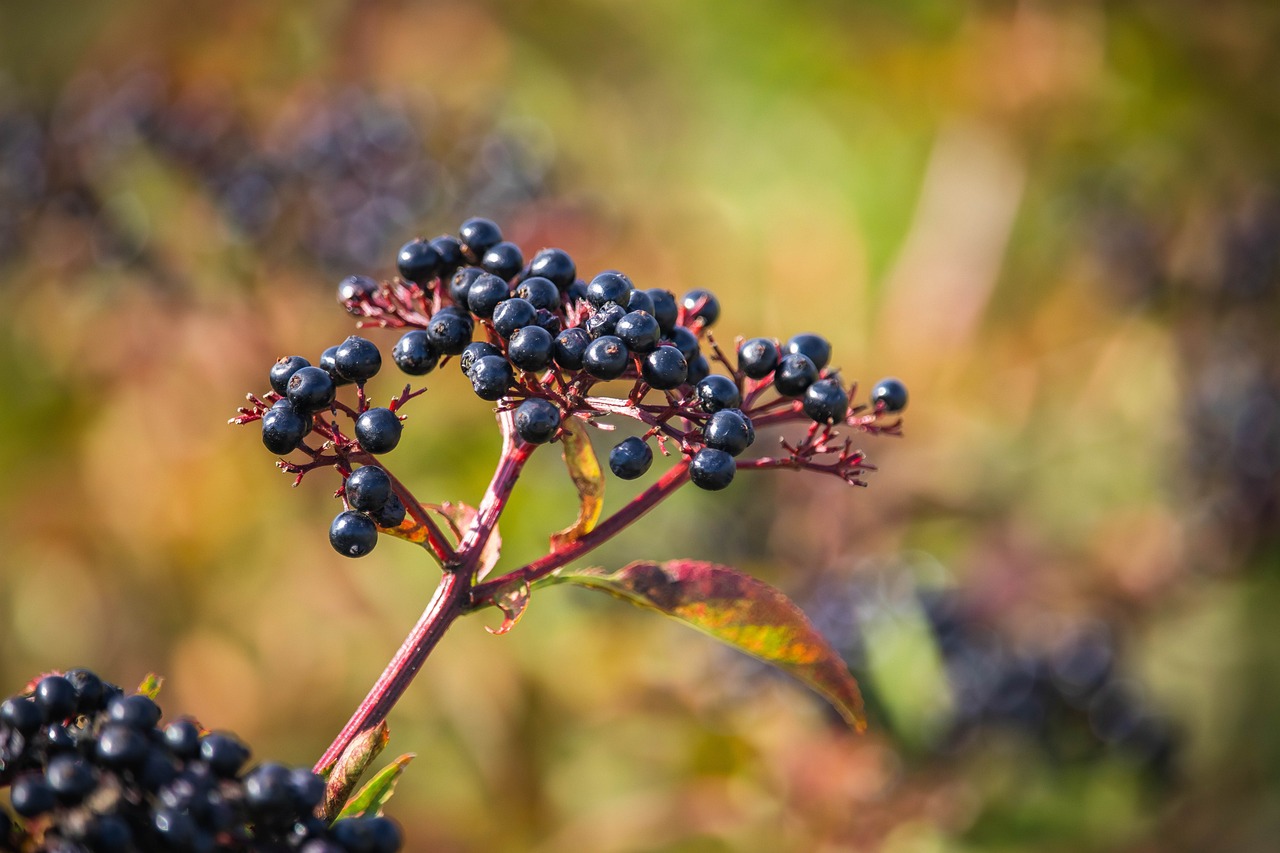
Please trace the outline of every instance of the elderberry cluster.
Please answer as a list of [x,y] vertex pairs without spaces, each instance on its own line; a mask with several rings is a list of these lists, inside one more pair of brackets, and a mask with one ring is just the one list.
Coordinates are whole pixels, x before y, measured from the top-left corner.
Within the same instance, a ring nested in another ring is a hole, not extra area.
[[251,751],[228,732],[208,732],[185,717],[161,726],[162,709],[147,694],[128,694],[87,670],[77,669],[42,677],[30,690],[0,702],[0,786],[7,786],[14,818],[0,808],[0,850],[43,851],[50,853],[132,853],[136,851],[301,851],[305,853],[394,853],[403,845],[399,826],[384,817],[345,818],[331,824],[314,814],[325,794],[325,782],[309,770],[265,762],[245,771]]

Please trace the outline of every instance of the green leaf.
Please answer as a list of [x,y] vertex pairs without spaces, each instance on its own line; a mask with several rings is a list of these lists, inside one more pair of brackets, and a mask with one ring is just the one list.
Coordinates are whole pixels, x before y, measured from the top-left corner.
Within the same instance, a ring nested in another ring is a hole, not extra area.
[[339,813],[338,818],[360,817],[372,815],[381,815],[383,808],[393,795],[397,782],[411,760],[417,756],[411,753],[402,755],[380,771],[353,796]]
[[598,568],[562,569],[553,576],[553,582],[566,582],[606,591],[638,605],[664,613],[796,677],[829,700],[849,724],[861,732],[866,724],[860,691],[842,659],[793,602],[774,587],[728,567],[700,561],[678,560],[665,563],[635,562],[611,573]]
[[485,626],[487,631],[495,635],[501,635],[507,633],[518,622],[527,606],[530,593],[530,587],[528,582],[521,578],[505,584],[493,593],[492,599],[494,604],[504,613],[504,620],[501,626],[495,629]]
[[164,678],[154,673],[148,673],[138,687],[136,692],[145,695],[152,700],[156,700],[161,690]]
[[570,417],[561,424],[564,430],[562,438],[563,456],[571,478],[578,492],[580,501],[578,518],[573,525],[551,536],[551,549],[557,550],[573,542],[593,529],[599,519],[603,506],[604,480],[600,466],[583,422],[577,418]]
[[332,820],[343,808],[359,780],[369,765],[382,751],[389,741],[389,728],[384,722],[377,727],[365,732],[352,741],[336,761],[332,768],[325,768],[326,790],[321,812],[326,820]]

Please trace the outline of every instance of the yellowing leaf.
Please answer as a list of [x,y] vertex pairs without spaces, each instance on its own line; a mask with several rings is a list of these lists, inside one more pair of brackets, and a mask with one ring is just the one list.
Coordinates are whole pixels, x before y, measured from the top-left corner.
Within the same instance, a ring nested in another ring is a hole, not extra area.
[[154,673],[148,673],[138,687],[136,692],[145,695],[152,700],[156,700],[161,690],[164,680],[162,677]]
[[866,726],[860,692],[844,661],[790,599],[768,584],[723,565],[679,559],[663,564],[637,561],[611,573],[600,569],[559,570],[552,582],[568,582],[606,591],[640,605],[666,614],[790,674],[827,698],[849,724],[861,732]]
[[412,753],[402,755],[380,771],[357,793],[349,799],[337,817],[346,818],[381,815],[384,805],[392,797],[397,782],[409,763],[416,756]]
[[501,626],[494,630],[486,625],[486,630],[495,635],[501,635],[507,633],[520,619],[528,604],[530,589],[528,582],[522,579],[518,579],[499,588],[492,596],[493,602],[504,614],[504,620]]
[[[426,504],[423,508],[441,518],[445,523],[454,540],[452,544],[456,546],[473,520],[477,512],[475,508],[463,503],[446,502],[442,504]],[[411,517],[406,517],[398,528],[380,528],[385,532],[391,535],[422,546],[435,556],[427,543],[428,537],[426,528]],[[497,562],[501,553],[502,539],[496,526],[485,545],[479,565],[477,579],[483,579]]]
[[551,548],[555,550],[575,541],[595,527],[603,508],[604,478],[589,437],[581,420],[571,417],[563,421],[564,434],[562,438],[563,456],[571,478],[579,494],[580,499],[579,514],[576,522],[571,526],[551,536]]

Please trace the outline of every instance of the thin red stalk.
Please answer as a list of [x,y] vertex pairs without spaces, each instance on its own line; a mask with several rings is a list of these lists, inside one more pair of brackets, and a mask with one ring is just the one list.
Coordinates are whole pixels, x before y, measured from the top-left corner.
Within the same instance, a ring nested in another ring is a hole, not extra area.
[[456,561],[458,555],[434,520],[408,488],[374,457],[364,453],[351,453],[350,458],[363,464],[379,465],[389,475],[393,488],[404,504],[408,514],[427,531],[428,544],[442,564],[448,565]]
[[515,436],[513,414],[509,410],[498,415],[503,435],[503,448],[499,464],[477,510],[475,517],[459,544],[458,553],[460,559],[459,572],[469,576],[475,571],[484,548],[493,531],[523,468],[536,446],[523,441]]

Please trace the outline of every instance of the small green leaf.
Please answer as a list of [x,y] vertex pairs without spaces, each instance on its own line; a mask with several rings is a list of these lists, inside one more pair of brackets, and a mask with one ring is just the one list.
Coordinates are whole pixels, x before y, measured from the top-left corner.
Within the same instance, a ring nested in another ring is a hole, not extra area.
[[377,727],[365,732],[352,741],[331,768],[326,768],[326,791],[321,813],[328,820],[332,820],[343,808],[359,780],[369,765],[382,751],[389,741],[389,728],[384,722]]
[[504,614],[504,620],[501,626],[495,629],[485,626],[487,631],[495,635],[501,635],[507,633],[520,619],[528,604],[530,589],[528,582],[522,579],[517,579],[500,587],[492,596],[493,602]]
[[344,818],[381,815],[383,808],[393,795],[396,784],[410,761],[417,756],[411,753],[402,755],[380,771],[353,796],[348,801],[337,817]]
[[152,700],[156,700],[161,690],[164,678],[154,673],[148,673],[138,687],[136,692],[145,695]]
[[571,478],[578,492],[580,501],[578,518],[574,524],[550,536],[552,550],[557,550],[573,542],[593,529],[599,519],[603,506],[604,478],[590,439],[581,420],[571,417],[563,421],[564,434],[562,438],[563,456]]
[[794,603],[774,587],[723,565],[678,559],[664,564],[637,561],[611,573],[597,568],[558,571],[553,582],[567,582],[602,590],[675,618],[723,642],[791,674],[827,698],[848,723],[861,732],[866,726],[861,696],[856,683],[842,659]]

